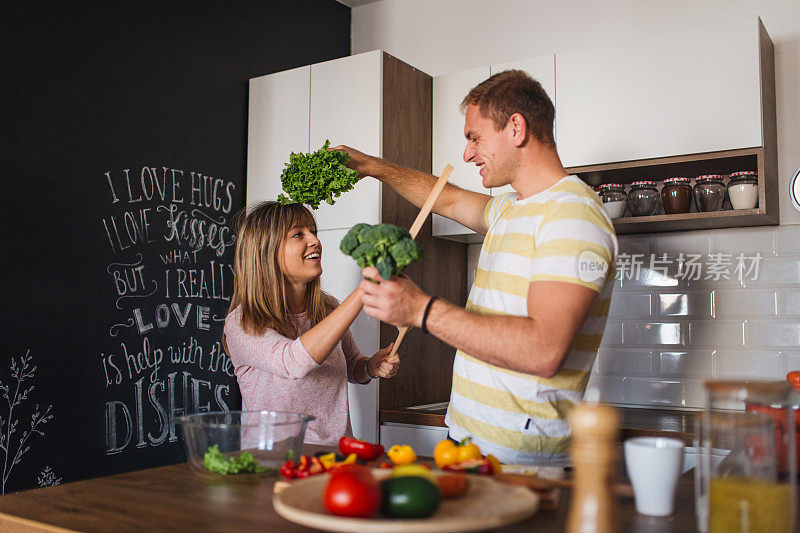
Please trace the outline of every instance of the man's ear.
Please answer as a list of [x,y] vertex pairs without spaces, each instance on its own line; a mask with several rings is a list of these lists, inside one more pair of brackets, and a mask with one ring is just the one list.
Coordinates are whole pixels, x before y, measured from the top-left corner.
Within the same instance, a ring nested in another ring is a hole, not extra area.
[[528,135],[528,130],[525,118],[519,113],[514,113],[509,117],[508,124],[510,131],[512,142],[515,147],[520,147],[526,142]]

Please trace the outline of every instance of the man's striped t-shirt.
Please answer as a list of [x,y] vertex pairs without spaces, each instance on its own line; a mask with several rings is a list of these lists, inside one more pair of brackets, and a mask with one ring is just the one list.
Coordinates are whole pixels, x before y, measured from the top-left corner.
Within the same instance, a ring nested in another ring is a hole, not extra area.
[[599,292],[598,298],[561,368],[551,379],[492,366],[458,349],[455,357],[451,397],[445,421],[452,438],[459,440],[470,436],[485,454],[492,454],[505,463],[562,464],[566,458],[570,430],[565,416],[582,398],[604,329],[614,281],[617,241],[612,224],[595,192],[576,176],[567,176],[548,189],[519,201],[516,192],[503,194],[488,201],[484,215],[488,227],[466,309],[477,313],[528,316],[527,295],[531,281],[557,281],[577,284]]

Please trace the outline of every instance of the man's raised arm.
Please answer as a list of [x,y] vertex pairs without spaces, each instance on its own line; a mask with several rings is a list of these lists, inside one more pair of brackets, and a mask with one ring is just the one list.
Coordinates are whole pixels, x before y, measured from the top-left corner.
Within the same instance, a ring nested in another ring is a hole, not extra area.
[[[404,198],[418,207],[421,207],[436,182],[436,177],[427,173],[397,165],[376,157],[370,156],[347,146],[341,145],[328,149],[343,151],[350,155],[349,167],[359,172],[361,176],[371,176],[391,187]],[[484,219],[484,209],[492,196],[462,189],[448,182],[433,207],[433,212],[454,220],[480,234],[485,234],[488,228]]]

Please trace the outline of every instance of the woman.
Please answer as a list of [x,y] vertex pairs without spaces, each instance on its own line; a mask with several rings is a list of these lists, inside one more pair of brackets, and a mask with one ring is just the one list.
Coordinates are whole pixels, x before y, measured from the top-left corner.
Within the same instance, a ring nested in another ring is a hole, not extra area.
[[316,224],[310,211],[301,204],[282,205],[275,202],[263,202],[246,214],[240,223],[234,261],[234,290],[224,329],[226,348],[232,360],[244,403],[250,411],[264,409],[311,414],[317,418],[308,425],[305,443],[334,445],[342,435],[351,434],[348,405],[347,382],[365,384],[378,377],[393,377],[400,363],[397,354],[390,359],[391,344],[367,359],[360,353],[348,329],[362,307],[360,292],[354,292],[340,304],[320,289],[322,245],[316,235]]

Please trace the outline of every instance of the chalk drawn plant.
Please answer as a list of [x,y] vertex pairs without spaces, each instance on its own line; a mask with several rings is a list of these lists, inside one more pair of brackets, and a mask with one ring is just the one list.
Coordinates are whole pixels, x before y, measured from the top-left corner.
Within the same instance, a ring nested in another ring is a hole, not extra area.
[[11,377],[16,383],[5,384],[0,379],[0,392],[7,402],[8,408],[7,417],[0,414],[0,452],[2,452],[3,466],[0,488],[0,494],[5,494],[6,484],[14,466],[20,463],[23,455],[30,450],[29,440],[35,435],[43,437],[44,433],[40,428],[54,417],[51,413],[52,405],[49,405],[43,412],[37,402],[30,419],[30,429],[23,430],[16,442],[16,449],[12,445],[12,437],[16,433],[19,418],[15,418],[15,409],[26,400],[35,387],[31,385],[26,388],[22,383],[33,378],[38,366],[32,366],[30,350],[18,360],[12,358],[10,368]]
[[39,487],[53,486],[61,484],[62,478],[56,477],[55,473],[52,471],[50,466],[48,464],[40,474],[37,479]]

